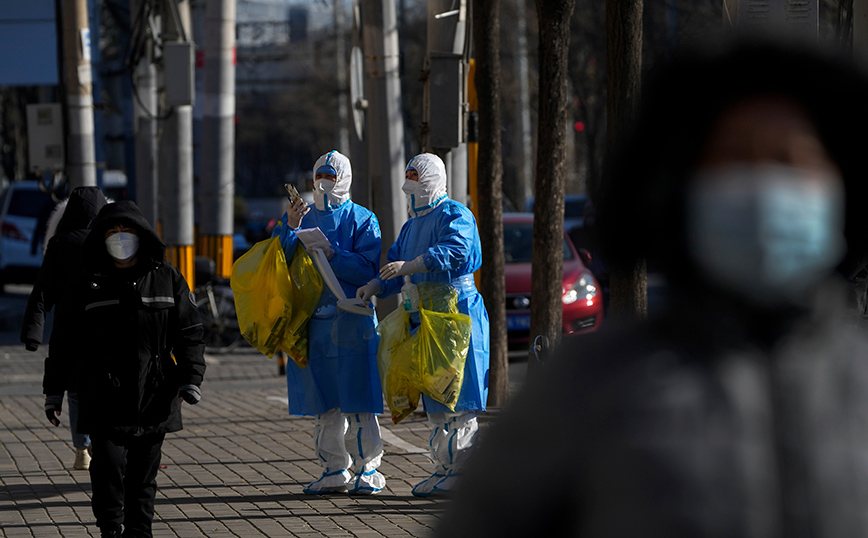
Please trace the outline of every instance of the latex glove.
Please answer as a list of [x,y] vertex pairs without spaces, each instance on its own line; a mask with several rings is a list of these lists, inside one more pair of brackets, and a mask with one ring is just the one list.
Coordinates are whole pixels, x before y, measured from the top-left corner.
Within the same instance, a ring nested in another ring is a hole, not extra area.
[[356,298],[360,299],[366,303],[374,296],[381,291],[379,283],[372,281],[358,288],[356,294]]
[[298,199],[287,208],[287,223],[290,228],[295,229],[300,227],[302,218],[311,210],[302,199]]
[[45,395],[45,402],[44,406],[45,414],[49,422],[56,426],[60,423],[57,417],[61,416],[62,408],[63,394],[59,395]]
[[419,272],[423,272],[425,266],[419,256],[417,258],[411,261],[395,261],[387,264],[380,270],[379,277],[380,279],[385,280],[401,276],[408,275]]
[[192,384],[182,386],[179,392],[179,397],[191,405],[197,404],[201,399],[201,391],[199,387]]

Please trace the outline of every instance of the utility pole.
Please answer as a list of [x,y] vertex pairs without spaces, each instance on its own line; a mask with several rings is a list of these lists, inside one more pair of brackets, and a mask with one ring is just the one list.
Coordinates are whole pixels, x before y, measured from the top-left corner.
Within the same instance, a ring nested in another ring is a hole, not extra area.
[[66,174],[70,190],[80,186],[96,186],[96,175],[91,61],[91,41],[86,0],[66,0],[61,2],[62,10],[64,65],[64,73],[68,126]]
[[344,27],[344,2],[334,1],[333,19],[335,34],[336,60],[338,95],[338,117],[336,138],[338,151],[345,155],[350,155],[349,122],[348,104],[349,98],[347,83],[346,53]]
[[428,4],[426,72],[425,82],[423,144],[425,150],[438,154],[443,159],[447,172],[447,192],[451,198],[466,204],[468,187],[467,174],[467,149],[465,137],[466,95],[466,75],[468,68],[466,58],[467,0],[430,0]]
[[158,127],[157,72],[153,62],[153,38],[150,34],[151,30],[149,0],[130,0],[132,36],[130,46],[137,55],[134,74],[133,95],[135,106],[135,182],[136,202],[148,222],[156,229],[159,220],[157,196],[158,195],[157,166],[157,137]]
[[[407,214],[405,198],[400,188],[403,181],[406,158],[404,154],[404,136],[400,90],[398,33],[395,0],[367,0],[361,2],[365,64],[365,93],[368,103],[368,112],[366,120],[369,163],[369,181],[373,203],[370,209],[377,215],[380,225],[383,245],[381,261],[385,262],[388,249],[396,239]],[[378,301],[379,314],[385,314],[394,309],[397,304],[395,297]]]
[[164,0],[161,18],[164,24],[163,39],[163,77],[165,89],[165,103],[172,109],[163,122],[160,146],[160,219],[162,223],[162,238],[167,247],[166,255],[169,262],[179,269],[191,288],[195,288],[193,196],[193,153],[192,108],[194,89],[194,53],[191,39],[190,6],[188,0]]
[[233,261],[232,254],[234,175],[235,58],[235,34],[236,0],[208,0],[205,14],[202,149],[202,175],[200,187],[200,239],[197,252],[216,261],[216,275],[229,278]]

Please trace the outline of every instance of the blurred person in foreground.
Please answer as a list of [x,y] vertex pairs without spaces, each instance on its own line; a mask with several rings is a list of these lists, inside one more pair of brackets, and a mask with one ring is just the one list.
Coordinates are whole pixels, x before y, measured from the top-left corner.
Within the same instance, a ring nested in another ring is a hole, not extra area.
[[868,214],[864,209],[868,171],[864,157],[868,80],[843,59],[797,46],[742,41],[705,53],[696,49],[657,69],[645,86],[636,123],[611,162],[598,220],[609,261],[627,264],[641,256],[657,262],[667,276],[672,298],[665,311],[647,320],[615,325],[564,344],[484,437],[439,528],[439,536],[641,536],[764,537],[787,536],[855,537],[868,535],[868,342],[849,303],[851,291],[840,276],[865,249]]
[[135,204],[129,200],[105,205],[96,216],[81,249],[85,268],[71,279],[58,306],[43,381],[46,418],[56,426],[63,392],[73,383],[79,388],[79,432],[90,434],[93,456],[90,466],[93,512],[102,537],[151,538],[158,473],[165,434],[182,430],[181,400],[194,405],[202,399],[200,386],[205,372],[203,330],[192,293],[181,272],[163,260],[165,247]]
[[375,295],[386,297],[399,293],[405,275],[410,275],[414,284],[427,281],[448,284],[458,291],[458,311],[471,317],[471,336],[459,397],[454,410],[422,393],[422,400],[431,430],[429,441],[430,456],[434,463],[433,474],[413,487],[412,495],[423,497],[450,494],[475,445],[478,435],[477,413],[485,412],[488,392],[489,358],[489,323],[482,297],[476,288],[472,273],[481,267],[482,255],[480,241],[474,216],[466,206],[448,197],[446,191],[446,172],[444,162],[436,154],[424,153],[412,158],[406,168],[402,189],[407,198],[410,217],[402,227],[398,238],[387,254],[388,263],[381,270],[378,276],[357,290],[356,296],[366,301]]
[[[337,297],[324,285],[317,307],[308,323],[308,365],[302,369],[293,361],[286,362],[286,371],[290,414],[314,417],[315,452],[323,470],[321,476],[302,489],[307,494],[329,494],[346,492],[361,495],[379,494],[385,487],[386,477],[377,470],[381,464],[384,450],[377,415],[383,411],[383,397],[376,359],[378,341],[375,317],[345,312],[337,308]],[[346,294],[351,297],[356,288],[375,275],[379,267],[381,239],[378,221],[373,212],[351,201],[352,169],[350,160],[336,150],[320,156],[313,167],[314,189],[314,204],[308,205],[300,198],[293,202],[272,232],[272,237],[279,237],[288,264],[292,262],[299,240],[295,232],[300,229],[319,228],[330,243],[324,252],[335,275]]]
[[[84,266],[81,249],[92,221],[108,200],[98,187],[84,186],[73,189],[68,198],[58,204],[49,218],[46,235],[43,261],[27,303],[22,325],[20,340],[28,351],[36,351],[43,340],[46,317],[61,297],[67,283]],[[78,395],[76,386],[72,384],[68,387],[67,398],[70,430],[75,453],[73,468],[77,470],[88,470],[91,461],[89,435],[78,432]]]

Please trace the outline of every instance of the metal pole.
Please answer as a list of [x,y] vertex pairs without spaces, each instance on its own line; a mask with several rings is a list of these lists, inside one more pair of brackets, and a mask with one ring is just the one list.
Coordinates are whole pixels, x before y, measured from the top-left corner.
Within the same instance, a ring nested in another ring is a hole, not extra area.
[[[396,239],[401,227],[407,216],[405,198],[400,189],[405,164],[403,122],[401,110],[401,91],[400,87],[398,33],[394,0],[361,1],[365,58],[365,83],[368,107],[366,120],[369,162],[369,179],[372,190],[372,209],[378,218],[381,229],[383,248],[381,260],[385,260],[388,249]],[[378,308],[381,314],[393,310],[397,303],[393,297],[379,302]]]
[[[465,0],[454,2],[450,0],[429,0],[428,5],[426,71],[430,71],[431,53],[448,53],[465,55],[467,9]],[[462,141],[456,147],[436,147],[425,132],[423,139],[425,149],[441,156],[447,169],[447,192],[451,198],[466,204],[468,188],[467,171],[468,162],[466,142]],[[424,121],[427,128],[432,124],[430,101],[430,76],[425,80],[425,92]],[[466,92],[466,87],[458,98],[464,101]],[[464,74],[469,69],[464,61]]]
[[232,262],[233,204],[234,188],[234,126],[235,104],[235,28],[236,0],[209,0],[206,5],[204,47],[204,75],[202,151],[202,175],[199,201],[200,217],[200,234],[199,253],[215,260],[217,276],[230,277]]
[[349,155],[350,150],[348,105],[349,95],[347,84],[347,74],[346,61],[344,11],[345,7],[344,3],[335,1],[333,14],[334,20],[336,56],[337,81],[338,91],[338,116],[339,120],[337,124],[337,149],[345,155]]
[[[159,217],[157,199],[158,186],[157,177],[157,111],[157,71],[152,62],[153,52],[151,38],[143,38],[148,41],[143,48],[143,54],[138,63],[134,73],[133,96],[135,111],[135,158],[136,202],[148,222],[156,229]],[[145,33],[149,23],[146,8],[147,0],[130,0],[132,32],[138,31]]]
[[[167,246],[167,259],[181,271],[191,289],[195,287],[193,213],[193,149],[192,126],[192,105],[174,105],[172,112],[163,123],[160,151],[164,172],[161,176],[160,189],[160,203],[163,240]],[[177,0],[177,23],[170,3],[176,0],[165,0],[162,16],[165,27],[163,37],[165,43],[183,43],[188,41],[191,34],[190,5],[187,0]],[[192,54],[189,59],[189,74],[192,81],[193,61]]]
[[64,77],[66,88],[66,95],[68,122],[68,141],[66,171],[70,189],[81,186],[96,186],[92,76],[90,57],[91,43],[86,0],[68,0],[62,2],[63,37],[64,49]]

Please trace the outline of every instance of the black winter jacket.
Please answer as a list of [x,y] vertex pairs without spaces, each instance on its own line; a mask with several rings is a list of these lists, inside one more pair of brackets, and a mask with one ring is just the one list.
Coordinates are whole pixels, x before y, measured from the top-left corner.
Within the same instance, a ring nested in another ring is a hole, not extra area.
[[106,203],[106,198],[98,187],[78,187],[72,191],[64,207],[61,219],[53,236],[49,239],[44,258],[25,310],[20,339],[31,350],[35,351],[39,344],[43,343],[44,328],[46,315],[53,307],[62,294],[65,286],[73,275],[82,269],[81,248],[87,234],[91,222]]
[[[162,260],[165,248],[133,202],[122,201],[105,206],[93,223],[83,247],[86,270],[71,280],[58,307],[43,383],[44,394],[61,394],[76,383],[79,395],[79,432],[88,434],[119,432],[138,434],[173,432],[182,428],[178,389],[189,384],[200,386],[205,372],[203,330],[188,284],[177,269]],[[129,269],[117,269],[106,251],[104,232],[119,222],[139,230],[138,263]]]
[[464,476],[435,536],[483,538],[537,536],[580,537],[797,537],[860,538],[868,535],[868,340],[854,313],[844,307],[846,291],[826,288],[815,310],[783,318],[736,310],[721,302],[696,300],[672,308],[664,317],[620,329],[613,324],[598,333],[570,338],[555,356],[528,379],[528,385],[483,436],[477,450],[466,464]]

